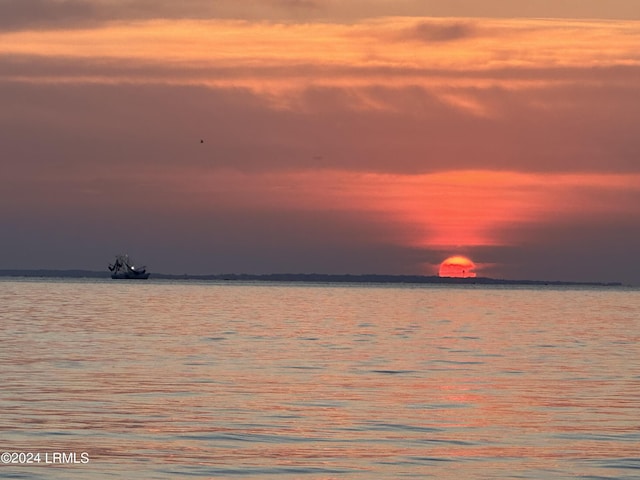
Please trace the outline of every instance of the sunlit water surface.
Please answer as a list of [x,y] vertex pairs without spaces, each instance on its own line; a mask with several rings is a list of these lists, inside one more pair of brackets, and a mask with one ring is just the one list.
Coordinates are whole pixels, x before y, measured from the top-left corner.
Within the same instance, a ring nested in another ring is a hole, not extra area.
[[137,282],[2,279],[0,283],[0,452],[77,452],[87,452],[89,463],[0,465],[0,477],[24,479],[185,478],[393,479],[398,478],[640,478],[640,291],[629,289],[331,285],[170,282],[157,281]]

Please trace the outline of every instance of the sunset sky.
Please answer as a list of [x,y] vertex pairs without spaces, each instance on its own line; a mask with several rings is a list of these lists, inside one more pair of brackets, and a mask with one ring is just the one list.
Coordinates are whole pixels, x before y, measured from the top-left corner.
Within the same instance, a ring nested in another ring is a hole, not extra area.
[[637,0],[430,1],[426,0],[0,0],[0,269],[40,268],[104,270],[115,254],[127,252],[154,271],[166,273],[324,273],[437,274],[440,263],[450,255],[463,255],[473,260],[476,274],[495,278],[624,282],[640,285],[640,11]]

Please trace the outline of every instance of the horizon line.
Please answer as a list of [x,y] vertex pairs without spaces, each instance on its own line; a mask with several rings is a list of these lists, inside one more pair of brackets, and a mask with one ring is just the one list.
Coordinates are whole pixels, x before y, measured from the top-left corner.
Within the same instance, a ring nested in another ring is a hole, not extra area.
[[[168,274],[159,272],[151,274],[150,278],[165,280],[210,280],[233,281],[274,281],[344,283],[352,282],[359,283],[403,283],[426,284],[474,284],[497,285],[538,285],[561,286],[593,286],[616,287],[633,287],[633,285],[616,282],[519,279],[506,279],[477,276],[473,277],[443,277],[436,275],[408,274],[386,274],[370,273],[366,274],[338,273],[270,273],[262,274],[240,273],[208,274]],[[0,269],[0,277],[23,277],[32,278],[36,277],[53,278],[109,278],[109,272],[81,269]]]

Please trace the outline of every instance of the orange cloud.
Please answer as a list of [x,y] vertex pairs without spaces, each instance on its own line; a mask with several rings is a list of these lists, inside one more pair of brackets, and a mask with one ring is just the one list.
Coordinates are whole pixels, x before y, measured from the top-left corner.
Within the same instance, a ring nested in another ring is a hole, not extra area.
[[[639,22],[631,21],[614,22],[575,20],[424,19],[388,17],[347,24],[323,23],[283,24],[234,20],[157,20],[108,24],[92,29],[8,32],[0,35],[0,53],[7,55],[31,55],[67,58],[126,60],[165,65],[171,68],[161,80],[178,83],[193,81],[209,85],[244,85],[255,87],[257,81],[299,86],[300,82],[324,85],[370,82],[369,78],[350,74],[354,68],[385,69],[378,77],[393,82],[413,83],[425,76],[421,71],[462,72],[472,70],[489,71],[502,68],[585,67],[640,64],[640,54],[637,47],[640,36]],[[230,78],[219,79],[196,74],[212,67],[235,67],[237,74]],[[181,73],[185,69],[192,70],[194,79],[185,78]],[[308,67],[329,68],[324,75]],[[131,79],[113,72],[123,82]],[[279,76],[276,68],[285,68]],[[149,76],[146,81],[160,80]],[[438,78],[427,78],[432,83]],[[292,69],[298,71],[291,77]]]

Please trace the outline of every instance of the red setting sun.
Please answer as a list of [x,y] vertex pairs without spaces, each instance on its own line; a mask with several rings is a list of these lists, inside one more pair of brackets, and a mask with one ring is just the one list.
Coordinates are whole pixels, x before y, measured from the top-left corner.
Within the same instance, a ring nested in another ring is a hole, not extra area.
[[457,255],[448,258],[441,263],[439,269],[438,277],[446,277],[469,278],[476,277],[476,273],[472,271],[477,267],[468,257]]

